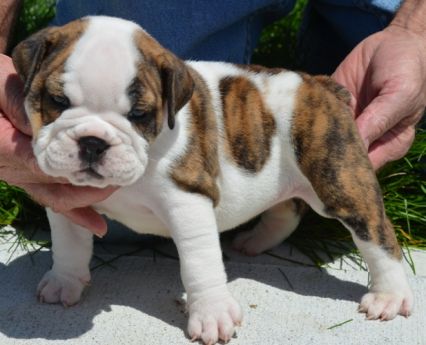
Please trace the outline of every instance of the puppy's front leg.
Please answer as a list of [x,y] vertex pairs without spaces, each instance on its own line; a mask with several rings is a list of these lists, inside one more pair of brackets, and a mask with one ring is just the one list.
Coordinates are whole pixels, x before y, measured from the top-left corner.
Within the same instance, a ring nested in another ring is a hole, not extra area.
[[171,232],[179,253],[182,280],[188,296],[187,301],[189,313],[188,333],[193,340],[201,338],[204,343],[209,344],[215,343],[220,339],[226,342],[232,337],[235,325],[239,325],[242,319],[242,313],[239,305],[229,292],[226,283],[227,278],[224,267],[215,217],[211,201],[204,197],[194,194],[190,196],[185,195],[184,201],[168,198],[166,202],[166,210],[164,216]]
[[37,292],[40,301],[48,303],[55,303],[60,302],[65,306],[69,306],[78,302],[85,286],[89,283],[90,279],[89,263],[92,253],[93,244],[92,235],[88,230],[73,223],[62,215],[47,209],[47,213],[51,229],[52,239],[53,267],[44,276],[38,285]]

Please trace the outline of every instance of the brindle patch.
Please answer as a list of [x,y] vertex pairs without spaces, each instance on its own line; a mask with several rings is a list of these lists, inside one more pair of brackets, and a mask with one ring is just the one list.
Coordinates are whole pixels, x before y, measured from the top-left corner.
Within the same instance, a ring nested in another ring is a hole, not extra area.
[[350,105],[352,96],[350,92],[344,87],[336,82],[330,77],[325,75],[320,75],[314,77],[316,81],[320,82],[323,86],[332,92],[338,98],[348,105]]
[[128,92],[132,107],[129,113],[127,114],[128,118],[133,124],[143,135],[150,143],[155,139],[162,129],[164,119],[163,102],[161,92],[161,80],[157,68],[144,62],[141,62],[138,67],[137,75],[129,87]]
[[381,191],[365,149],[356,129],[348,103],[348,98],[341,96],[346,93],[323,78],[304,76],[296,100],[291,133],[296,155],[297,161],[303,174],[308,178],[317,194],[325,206],[325,212],[332,217],[338,218],[351,228],[360,239],[378,244],[394,257],[401,258],[401,253],[391,224],[385,215]]
[[218,187],[216,181],[219,171],[218,154],[217,150],[218,142],[217,124],[208,89],[205,83],[195,70],[189,69],[195,85],[193,94],[190,103],[190,126],[188,135],[189,141],[185,153],[177,160],[172,169],[171,176],[174,182],[181,188],[187,191],[204,195],[210,198],[216,207],[220,197]]
[[134,41],[141,55],[141,59],[137,67],[137,74],[133,81],[129,87],[128,92],[132,105],[131,111],[127,115],[129,119],[150,143],[155,139],[162,129],[164,118],[163,103],[164,103],[160,68],[159,64],[159,60],[162,55],[166,54],[166,50],[159,45],[153,38],[141,30],[137,30],[134,35]]
[[269,158],[271,151],[271,141],[276,129],[275,121],[272,115],[263,102],[262,97],[255,85],[250,81],[243,77],[226,77],[220,81],[219,87],[221,91],[224,122],[224,128],[226,135],[226,150],[230,158],[233,159],[238,166],[252,173],[259,172],[263,167]]
[[46,125],[52,122],[58,118],[64,110],[66,110],[70,104],[62,103],[55,100],[60,99],[68,100],[64,95],[63,87],[63,83],[61,77],[63,69],[59,70],[54,72],[48,76],[40,93],[40,106],[41,120],[44,125]]
[[[29,115],[30,122],[32,127],[33,135],[36,136],[41,126],[54,121],[61,113],[63,109],[53,101],[51,95],[63,96],[63,86],[61,82],[61,76],[65,62],[73,51],[75,44],[83,33],[87,25],[86,20],[76,20],[60,28],[54,27],[47,28],[31,36],[26,40],[20,43],[13,51],[13,62],[21,78],[24,82],[25,86],[26,101],[32,111]],[[49,84],[49,91],[45,86]]]

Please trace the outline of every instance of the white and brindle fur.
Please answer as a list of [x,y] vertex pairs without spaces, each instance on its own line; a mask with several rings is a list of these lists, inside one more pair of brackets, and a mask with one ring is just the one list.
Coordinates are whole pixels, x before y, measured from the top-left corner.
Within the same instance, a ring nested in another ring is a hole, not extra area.
[[[413,299],[401,262],[401,253],[391,226],[384,213],[380,190],[351,118],[347,92],[326,77],[314,77],[283,70],[272,70],[215,62],[183,62],[162,47],[137,24],[119,19],[106,17],[88,17],[59,28],[47,28],[17,46],[13,55],[14,63],[25,84],[26,108],[34,133],[33,146],[40,168],[48,175],[65,177],[74,185],[101,187],[112,185],[121,186],[109,199],[92,206],[98,211],[140,233],[172,237],[179,252],[182,280],[188,296],[189,336],[209,344],[230,339],[242,318],[240,306],[228,290],[218,233],[235,227],[264,212],[261,221],[254,229],[239,236],[234,243],[237,248],[250,254],[257,254],[281,242],[296,228],[300,219],[303,200],[323,216],[337,218],[349,229],[371,272],[371,291],[362,298],[360,309],[371,319],[391,320],[398,314],[411,314]],[[43,278],[38,287],[39,298],[45,302],[72,305],[79,300],[83,289],[90,279],[89,263],[92,253],[92,233],[47,208],[52,234],[53,267]],[[101,138],[108,146],[96,162],[82,159],[80,138]]]

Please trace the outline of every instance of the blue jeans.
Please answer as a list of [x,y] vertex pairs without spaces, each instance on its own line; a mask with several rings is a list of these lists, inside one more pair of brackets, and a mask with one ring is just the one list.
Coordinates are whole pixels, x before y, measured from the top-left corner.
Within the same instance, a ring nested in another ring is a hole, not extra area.
[[287,14],[294,6],[294,0],[278,1],[274,0],[129,0],[58,0],[56,10],[56,17],[51,24],[62,24],[74,19],[87,15],[107,15],[120,17],[137,22],[162,44],[182,58],[204,60],[219,60],[233,62],[249,62],[251,54],[254,49],[262,27],[269,22]]
[[[71,20],[88,15],[105,15],[116,16],[135,21],[141,25],[166,47],[184,59],[216,60],[240,63],[248,63],[259,38],[262,28],[275,20],[288,14],[294,6],[295,0],[159,0],[58,0],[55,17],[52,24],[61,25]],[[384,28],[392,18],[400,0],[312,0],[307,8],[300,35],[299,54],[302,62],[299,67],[315,73],[330,73],[351,49],[366,36]]]
[[402,1],[396,0],[312,0],[307,7],[299,35],[297,55],[300,60],[297,68],[313,74],[331,74],[340,63],[358,43],[368,36],[385,28],[393,18],[396,11]]

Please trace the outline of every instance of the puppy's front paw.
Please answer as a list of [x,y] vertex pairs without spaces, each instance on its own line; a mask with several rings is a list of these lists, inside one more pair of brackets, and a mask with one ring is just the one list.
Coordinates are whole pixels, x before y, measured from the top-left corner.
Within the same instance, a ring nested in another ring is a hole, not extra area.
[[40,282],[37,289],[37,295],[40,302],[53,303],[62,303],[65,307],[73,305],[79,301],[84,287],[90,282],[90,275],[86,275],[80,278],[71,274],[55,272],[54,270],[48,270]]
[[412,313],[413,303],[413,297],[412,293],[409,289],[403,293],[393,292],[370,292],[364,295],[359,306],[359,311],[365,313],[367,318],[371,320],[379,319],[383,321],[394,319],[398,314],[407,317]]
[[225,342],[225,343],[229,341],[235,332],[235,326],[240,326],[242,319],[242,313],[241,308],[237,301],[229,294],[224,297],[218,298],[217,296],[213,297],[204,297],[197,300],[189,306],[189,315],[188,332],[191,340],[201,339],[204,344],[211,345],[217,343],[219,339]]

